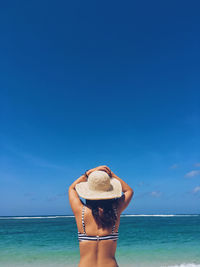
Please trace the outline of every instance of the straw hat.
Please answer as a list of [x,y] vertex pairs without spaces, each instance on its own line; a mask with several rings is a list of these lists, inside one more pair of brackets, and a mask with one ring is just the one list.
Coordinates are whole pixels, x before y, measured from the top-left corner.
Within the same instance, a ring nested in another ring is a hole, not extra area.
[[122,193],[122,189],[120,181],[115,178],[110,178],[110,176],[104,171],[93,171],[88,177],[88,178],[87,182],[83,182],[79,183],[75,186],[75,188],[79,196],[86,199],[93,200],[110,199],[117,198],[121,197]]

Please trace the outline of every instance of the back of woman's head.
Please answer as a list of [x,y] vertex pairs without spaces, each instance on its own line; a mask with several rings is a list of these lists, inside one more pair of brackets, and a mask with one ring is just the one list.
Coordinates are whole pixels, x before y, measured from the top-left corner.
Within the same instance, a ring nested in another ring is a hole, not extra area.
[[[117,218],[113,208],[117,206],[118,200],[119,199],[108,199],[104,200],[86,200],[86,204],[91,207],[93,216],[98,225],[102,227],[103,229],[105,228],[109,228],[113,226]],[[100,209],[102,209],[102,213],[101,211]]]

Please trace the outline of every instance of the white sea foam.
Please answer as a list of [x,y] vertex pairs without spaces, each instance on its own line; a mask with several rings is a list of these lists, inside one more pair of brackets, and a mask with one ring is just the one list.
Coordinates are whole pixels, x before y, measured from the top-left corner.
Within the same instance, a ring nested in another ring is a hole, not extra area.
[[185,264],[187,263],[183,263],[179,265],[162,266],[160,267],[200,267],[200,264],[191,263]]
[[123,217],[185,217],[196,216],[200,216],[196,214],[189,214],[187,215],[185,214],[186,215],[182,214],[184,215],[179,214],[181,215],[175,214],[140,214],[136,215],[138,214],[133,215],[129,214],[131,215],[120,215]]
[[22,216],[16,217],[0,217],[0,219],[42,219],[57,218],[70,218],[75,216],[66,216],[68,215],[64,216],[65,215],[61,216],[63,215],[59,216],[35,216],[21,217]]
[[[0,219],[33,219],[43,219],[60,218],[72,218],[75,216],[71,215],[57,215],[53,216],[54,215],[50,216],[6,216],[0,217]],[[188,214],[183,215],[173,214],[132,214],[128,215],[124,214],[125,215],[121,215],[121,217],[183,217],[200,216],[196,214]]]

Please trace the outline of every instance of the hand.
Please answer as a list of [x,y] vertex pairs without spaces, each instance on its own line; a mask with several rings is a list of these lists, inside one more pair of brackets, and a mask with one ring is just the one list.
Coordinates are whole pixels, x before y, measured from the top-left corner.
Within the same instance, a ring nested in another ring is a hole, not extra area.
[[105,171],[110,177],[112,176],[110,168],[105,165],[97,167],[97,170]]
[[111,178],[112,176],[112,174],[110,168],[105,165],[101,165],[103,166],[99,166],[95,168],[91,169],[87,171],[87,175],[89,175],[94,171],[105,171]]
[[90,169],[85,172],[85,173],[88,177],[93,171],[95,171],[96,168],[92,168],[94,169]]

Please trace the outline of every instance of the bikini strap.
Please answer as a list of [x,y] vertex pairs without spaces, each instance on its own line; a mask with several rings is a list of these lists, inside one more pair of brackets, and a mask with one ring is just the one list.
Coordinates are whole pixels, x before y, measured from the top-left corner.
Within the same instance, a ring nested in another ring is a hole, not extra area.
[[112,228],[112,235],[114,233],[115,229],[116,222],[117,218],[117,209],[115,207],[113,208],[116,218],[115,222]]
[[85,205],[83,205],[82,210],[82,223],[84,234],[86,234],[85,227],[84,219]]

